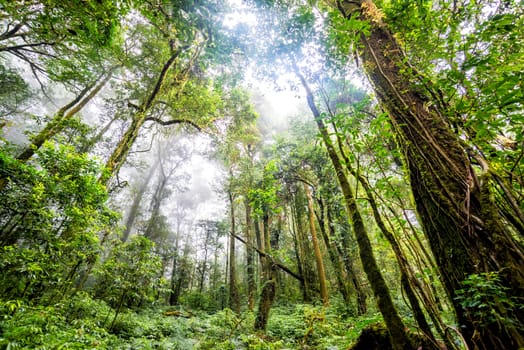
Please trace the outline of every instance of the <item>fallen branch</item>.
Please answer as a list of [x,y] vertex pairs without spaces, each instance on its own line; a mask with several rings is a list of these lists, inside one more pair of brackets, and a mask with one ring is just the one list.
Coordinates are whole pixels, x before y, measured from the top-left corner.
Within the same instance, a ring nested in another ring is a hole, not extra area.
[[189,318],[193,316],[193,314],[189,312],[184,313],[184,312],[176,310],[172,310],[174,311],[168,311],[164,312],[164,316],[174,316],[178,317]]
[[[252,247],[259,255],[263,257],[268,258],[271,260],[273,265],[279,268],[290,275],[296,279],[301,282],[305,282],[304,281],[303,277],[292,271],[292,270],[281,263],[277,261],[270,255],[264,252],[253,246]],[[240,237],[235,234],[231,233],[232,236],[247,246],[248,245],[246,241]]]

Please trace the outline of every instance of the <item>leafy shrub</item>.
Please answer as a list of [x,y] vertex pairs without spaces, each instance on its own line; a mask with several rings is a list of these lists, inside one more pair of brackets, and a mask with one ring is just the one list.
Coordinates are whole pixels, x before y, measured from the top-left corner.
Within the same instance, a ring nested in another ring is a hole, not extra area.
[[458,300],[470,319],[472,319],[474,324],[478,325],[499,324],[504,324],[512,328],[518,321],[512,316],[518,314],[517,308],[524,308],[524,305],[520,304],[518,298],[511,296],[508,292],[509,288],[505,287],[501,284],[500,277],[497,272],[486,272],[488,273],[474,274],[470,275],[467,279],[462,282],[463,288],[456,291],[457,295],[455,299]]
[[206,311],[214,311],[216,308],[215,302],[209,294],[193,291],[195,292],[189,292],[185,294],[180,297],[180,304],[189,309],[195,310]]

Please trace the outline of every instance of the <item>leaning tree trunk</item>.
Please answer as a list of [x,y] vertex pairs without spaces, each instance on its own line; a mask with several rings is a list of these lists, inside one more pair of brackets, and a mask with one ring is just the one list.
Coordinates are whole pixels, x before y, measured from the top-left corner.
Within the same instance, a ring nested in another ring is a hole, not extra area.
[[326,147],[328,155],[334,167],[341,190],[343,194],[347,210],[355,233],[362,265],[374,294],[378,308],[382,315],[390,336],[391,344],[394,350],[409,349],[413,348],[406,332],[406,328],[398,313],[391,297],[389,289],[375,259],[371,243],[362,217],[356,203],[356,199],[345,172],[341,160],[336,151],[320,112],[315,103],[313,94],[305,79],[295,65],[295,72],[306,91],[307,101]]
[[[459,137],[454,133],[444,117],[445,113],[437,108],[438,103],[431,103],[432,95],[420,86],[421,77],[408,63],[398,42],[382,21],[379,12],[371,0],[358,1],[360,17],[370,22],[369,35],[361,35],[362,47],[359,53],[365,70],[381,105],[388,113],[404,155],[410,177],[412,190],[420,220],[438,265],[443,283],[450,299],[453,303],[462,332],[470,348],[489,349],[514,349],[524,346],[524,313],[523,309],[505,310],[498,295],[486,295],[496,321],[477,319],[482,310],[469,310],[462,306],[457,297],[457,291],[465,287],[463,283],[471,274],[490,273],[498,274],[501,280],[500,291],[508,290],[514,295],[524,295],[524,254],[522,246],[514,239],[508,229],[509,224],[503,220],[492,200],[490,187],[492,183],[486,168],[483,176],[477,177],[467,153]],[[344,13],[344,7],[350,11],[355,2],[345,1],[339,9]],[[498,322],[497,317],[512,318],[511,322]],[[478,316],[469,315],[472,311]]]
[[99,178],[99,182],[107,187],[112,177],[119,171],[125,160],[131,148],[138,137],[142,125],[146,122],[148,114],[160,95],[167,79],[167,75],[176,62],[178,58],[187,47],[184,47],[173,53],[163,66],[152,90],[144,101],[140,105],[130,124],[107,161],[105,166],[105,170]]
[[[17,155],[16,159],[23,163],[27,162],[45,142],[51,139],[63,130],[66,125],[66,122],[76,115],[79,112],[94,98],[107,83],[110,80],[115,70],[119,67],[115,66],[104,73],[93,82],[84,88],[72,101],[65,105],[56,112],[51,120],[40,132],[32,137],[30,144],[26,147]],[[7,177],[2,174],[0,177],[0,191],[7,185]]]

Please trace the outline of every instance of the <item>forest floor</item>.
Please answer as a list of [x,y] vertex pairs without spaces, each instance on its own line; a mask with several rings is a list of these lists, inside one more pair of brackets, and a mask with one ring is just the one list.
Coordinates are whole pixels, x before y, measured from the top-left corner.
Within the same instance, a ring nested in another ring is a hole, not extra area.
[[304,304],[289,306],[277,306],[272,309],[266,333],[262,334],[253,331],[254,313],[247,311],[238,316],[230,310],[226,309],[211,313],[202,311],[183,311],[181,316],[166,316],[167,312],[175,309],[162,306],[135,311],[129,310],[121,312],[113,322],[115,311],[104,303],[81,294],[66,302],[50,306],[29,306],[15,303],[11,305],[4,303],[4,307],[0,315],[0,349],[178,349],[182,350],[199,349],[245,349],[262,350],[285,349],[309,349],[330,350],[347,349],[357,338],[364,326],[381,321],[380,315],[372,314],[362,317],[352,317],[344,313],[339,307],[333,306],[326,308]]

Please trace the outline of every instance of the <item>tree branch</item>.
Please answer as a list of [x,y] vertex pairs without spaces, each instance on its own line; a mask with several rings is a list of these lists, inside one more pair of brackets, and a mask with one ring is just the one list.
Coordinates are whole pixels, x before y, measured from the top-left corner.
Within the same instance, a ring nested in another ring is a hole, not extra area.
[[199,131],[202,131],[201,127],[192,121],[191,120],[183,119],[174,119],[166,121],[164,121],[158,118],[153,117],[149,117],[144,120],[149,121],[153,121],[160,125],[165,126],[177,124],[182,124],[182,123],[191,125]]
[[[252,247],[260,256],[265,257],[270,259],[273,265],[279,268],[293,277],[299,281],[302,282],[304,281],[304,278],[291,270],[291,269],[287,267],[281,263],[277,261],[270,255],[264,252],[253,246]],[[248,243],[243,239],[237,235],[232,233],[230,233],[233,237],[241,242],[247,246],[248,246]]]

